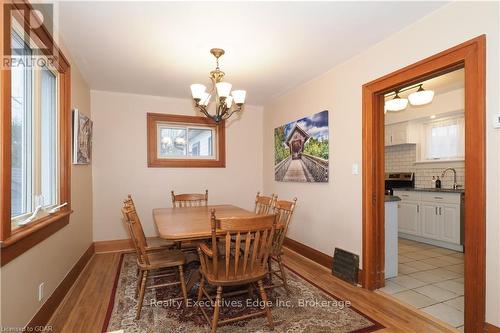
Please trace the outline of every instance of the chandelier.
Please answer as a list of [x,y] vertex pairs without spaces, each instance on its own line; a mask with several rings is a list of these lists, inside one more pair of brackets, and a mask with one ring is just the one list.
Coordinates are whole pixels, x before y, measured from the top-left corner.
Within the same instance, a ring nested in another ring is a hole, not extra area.
[[[206,86],[202,84],[192,84],[190,87],[195,106],[207,117],[218,123],[229,118],[236,112],[241,111],[245,100],[246,94],[246,90],[235,90],[231,92],[232,85],[227,82],[221,82],[225,74],[219,67],[219,58],[226,52],[222,49],[218,48],[214,48],[209,51],[216,59],[216,69],[210,72],[210,78],[212,82],[211,90],[208,93]],[[208,111],[208,107],[212,96],[215,96],[215,114],[210,114]]]

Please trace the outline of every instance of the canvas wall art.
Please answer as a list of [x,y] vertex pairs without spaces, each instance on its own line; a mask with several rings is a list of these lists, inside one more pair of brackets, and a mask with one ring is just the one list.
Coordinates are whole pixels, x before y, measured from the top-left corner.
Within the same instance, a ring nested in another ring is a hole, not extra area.
[[326,110],[315,114],[281,126],[274,129],[275,159],[275,180],[286,182],[328,182],[329,176],[329,138],[328,111]]
[[78,111],[76,108],[73,112],[73,164],[88,164],[91,162],[92,144],[92,121],[86,116]]

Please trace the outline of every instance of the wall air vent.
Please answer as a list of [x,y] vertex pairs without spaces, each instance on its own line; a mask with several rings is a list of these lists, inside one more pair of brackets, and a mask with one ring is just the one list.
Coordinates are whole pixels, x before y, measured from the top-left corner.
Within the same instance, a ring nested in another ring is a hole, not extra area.
[[335,247],[334,255],[332,273],[335,276],[341,279],[354,285],[358,283],[359,260],[359,256],[341,249]]

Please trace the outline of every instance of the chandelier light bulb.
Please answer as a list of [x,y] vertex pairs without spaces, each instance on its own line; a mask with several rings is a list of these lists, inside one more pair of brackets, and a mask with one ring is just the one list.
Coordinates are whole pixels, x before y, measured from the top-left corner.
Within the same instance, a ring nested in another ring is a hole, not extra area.
[[217,82],[216,85],[217,94],[219,97],[220,98],[227,98],[230,94],[232,86],[232,84],[225,82]]
[[203,93],[200,100],[199,104],[204,106],[208,106],[209,103],[211,98],[211,94],[207,93],[208,92],[203,92]]
[[205,94],[206,88],[204,85],[200,84],[193,84],[190,86],[193,99],[197,100],[195,99],[201,100],[202,97],[204,92]]
[[241,105],[244,104],[246,96],[246,91],[244,90],[236,90],[231,93],[233,97],[234,101],[237,105]]

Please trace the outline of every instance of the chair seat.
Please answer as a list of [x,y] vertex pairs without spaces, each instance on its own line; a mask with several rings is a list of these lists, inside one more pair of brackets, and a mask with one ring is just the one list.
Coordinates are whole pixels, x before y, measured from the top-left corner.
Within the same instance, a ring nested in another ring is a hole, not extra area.
[[185,263],[185,257],[183,252],[179,250],[170,250],[166,251],[148,253],[149,264],[142,264],[138,262],[138,266],[142,269],[147,270],[174,267],[182,265]]
[[155,237],[151,237],[153,238],[147,238],[147,250],[156,250],[173,247],[176,244],[172,241],[171,241]]
[[205,272],[200,267],[200,271],[205,277],[210,284],[220,286],[226,286],[239,285],[248,283],[255,282],[264,278],[267,273],[267,268],[262,266],[260,267],[256,267],[252,270],[250,269],[250,265],[248,265],[247,270],[243,275],[242,265],[240,263],[238,271],[234,275],[234,262],[231,262],[228,276],[225,275],[226,271],[226,264],[224,258],[220,258],[218,264],[218,277],[214,274]]

